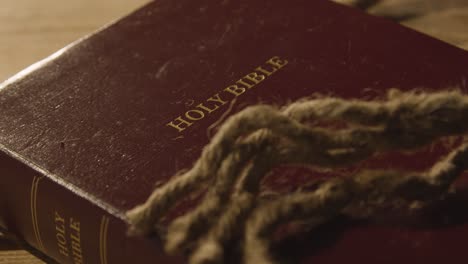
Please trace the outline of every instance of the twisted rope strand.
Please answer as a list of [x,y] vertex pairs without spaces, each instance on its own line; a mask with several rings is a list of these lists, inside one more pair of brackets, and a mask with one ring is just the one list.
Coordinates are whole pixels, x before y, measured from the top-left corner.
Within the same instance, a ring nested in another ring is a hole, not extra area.
[[[373,207],[379,207],[381,201],[399,196],[414,199],[426,200],[445,191],[466,166],[466,147],[449,155],[446,160],[438,163],[426,174],[383,172],[361,172],[351,181],[334,179],[313,192],[294,194],[265,205],[257,206],[258,192],[261,180],[275,165],[291,163],[332,169],[349,165],[365,159],[378,152],[393,150],[410,150],[426,145],[441,137],[465,133],[468,129],[468,98],[457,91],[433,93],[402,93],[391,91],[386,101],[347,100],[338,98],[323,98],[299,101],[281,109],[265,105],[249,107],[228,118],[211,141],[203,150],[201,156],[189,171],[168,181],[165,185],[153,192],[144,204],[136,207],[127,213],[132,233],[144,234],[154,232],[157,223],[182,196],[196,190],[209,181],[214,184],[202,201],[193,211],[176,219],[169,227],[166,244],[166,249],[170,254],[194,245],[194,251],[189,261],[194,264],[222,262],[226,245],[241,233],[247,221],[246,242],[262,248],[256,253],[245,251],[247,263],[271,262],[268,252],[268,233],[278,224],[291,218],[301,219],[311,217],[324,221],[347,208],[360,207],[353,203],[343,204],[343,200],[358,200],[366,206],[367,216],[373,215]],[[311,119],[315,121],[340,121],[350,124],[348,128],[337,130],[314,127],[301,123]],[[337,192],[336,197],[329,194]]]
[[[303,144],[299,145],[289,145],[285,148],[281,145],[276,145],[274,154],[268,158],[276,162],[270,162],[268,166],[261,165],[261,163],[254,162],[258,168],[262,168],[263,172],[257,172],[262,170],[256,169],[257,173],[248,173],[243,182],[249,182],[249,185],[241,185],[241,191],[256,189],[262,178],[275,165],[296,164],[318,166],[336,164],[338,165],[349,164],[350,161],[359,161],[369,156],[369,152],[360,153],[348,152],[325,158],[326,162],[319,161],[323,157],[323,153],[315,153],[313,145]],[[184,220],[185,230],[178,229],[179,232],[189,233],[193,230],[198,229],[198,236],[202,234],[200,223],[205,223],[205,227],[210,226],[214,216],[218,216],[222,212],[227,215],[231,205],[235,208],[241,207],[248,211],[250,207],[244,207],[231,202],[228,205],[227,200],[230,190],[229,186],[233,186],[237,178],[238,174],[236,168],[240,168],[240,164],[231,164],[231,168],[222,173],[219,173],[218,180],[228,182],[228,184],[222,184],[225,188],[219,188],[219,186],[215,185],[212,192],[206,196],[204,201],[193,211],[180,218]],[[178,246],[183,245],[195,237],[187,235],[183,235],[179,233],[176,238],[184,237],[184,240],[178,240]],[[226,230],[231,229],[236,229],[236,227],[218,227]],[[224,202],[218,203],[215,206],[212,201],[220,201],[221,198]],[[174,240],[171,237],[172,232],[169,232],[168,241]],[[238,220],[229,222],[237,225]],[[224,239],[214,238],[214,240],[222,241]],[[174,223],[179,224],[179,218]],[[202,215],[198,212],[204,212]],[[229,159],[225,160],[229,163]],[[254,194],[256,192],[249,191]],[[329,162],[334,160],[334,163]],[[244,213],[238,214],[243,215]]]
[[261,264],[274,263],[269,253],[269,241],[268,237],[279,224],[294,219],[299,219],[308,218],[311,216],[316,216],[329,218],[338,213],[338,210],[344,207],[348,201],[352,198],[352,194],[346,191],[350,189],[344,186],[348,183],[341,179],[335,179],[323,184],[320,188],[313,192],[307,193],[297,193],[285,196],[273,202],[267,204],[256,210],[251,217],[247,220],[245,235],[244,258],[245,263],[252,264]]
[[458,90],[436,92],[432,93],[401,92],[395,89],[392,89],[388,92],[386,101],[366,101],[354,99],[330,98],[321,98],[309,100],[299,100],[285,107],[282,111],[288,116],[298,121],[310,119],[329,120],[343,120],[347,122],[368,126],[384,125],[393,121],[396,112],[406,111],[411,115],[428,115],[434,112],[443,109],[452,109],[456,113],[467,110],[467,100]]
[[266,146],[272,144],[276,138],[265,132],[261,130],[248,136],[245,143],[239,143],[234,151],[231,152],[222,163],[217,174],[223,176],[218,176],[215,180],[214,185],[195,209],[176,219],[173,222],[169,227],[167,236],[166,247],[167,252],[173,254],[182,250],[190,241],[198,238],[210,224],[218,216],[228,200],[232,187],[246,165],[255,153]]
[[249,216],[251,211],[256,205],[261,179],[270,171],[272,166],[275,162],[275,158],[271,147],[265,149],[256,156],[246,171],[245,176],[240,179],[240,182],[227,205],[223,213],[213,225],[209,229],[197,245],[190,258],[189,263],[193,264],[214,263],[218,263],[222,262],[224,255],[224,249],[244,227],[244,223]]
[[[146,234],[153,231],[154,225],[175,203],[182,196],[200,186],[215,175],[221,164],[238,138],[259,129],[266,128],[279,135],[291,138],[306,138],[316,143],[316,147],[324,149],[334,146],[343,146],[350,147],[363,145],[363,142],[374,146],[378,149],[401,146],[409,148],[413,148],[427,143],[437,137],[461,132],[467,130],[468,99],[457,91],[428,94],[415,94],[409,93],[392,98],[386,103],[360,101],[356,100],[350,101],[332,98],[300,102],[283,109],[284,113],[270,106],[262,105],[247,108],[227,120],[204,150],[192,169],[177,177],[173,177],[168,183],[154,191],[144,204],[136,207],[127,213],[128,220],[134,233]],[[387,128],[374,131],[370,129],[354,129],[335,135],[325,130],[319,129],[312,129],[296,121],[305,118],[328,119],[343,119],[360,124],[388,124]],[[424,129],[431,128],[428,134]],[[398,139],[394,135],[401,135]]]
[[144,203],[127,212],[127,219],[130,224],[130,233],[144,235],[152,232],[155,224],[174,204],[180,197],[193,190],[212,177],[216,172],[224,159],[229,153],[231,147],[239,137],[259,129],[266,128],[271,129],[281,135],[299,136],[302,134],[306,134],[309,128],[299,123],[284,116],[271,106],[259,105],[260,106],[249,107],[235,115],[231,116],[224,124],[210,142],[203,150],[201,156],[196,162],[192,169],[181,175],[173,178],[164,185],[154,191]]
[[[220,215],[224,207],[226,209],[221,216],[221,220],[229,214],[231,206],[235,212],[234,215],[241,216],[247,214],[250,209],[250,206],[244,206],[232,201],[228,202],[232,188],[235,184],[246,161],[250,160],[253,151],[245,152],[245,150],[250,150],[255,149],[257,153],[265,146],[275,147],[276,155],[268,155],[269,159],[262,158],[269,166],[259,166],[260,163],[254,161],[255,167],[245,177],[247,184],[241,184],[241,191],[250,190],[251,193],[256,195],[256,191],[262,178],[271,168],[275,162],[271,162],[283,153],[280,163],[304,163],[316,161],[319,165],[346,164],[346,162],[335,162],[346,156],[347,161],[352,159],[348,154],[334,157],[330,157],[325,153],[317,153],[306,150],[314,149],[302,141],[296,143],[296,147],[292,148],[295,153],[288,151],[281,151],[281,145],[272,144],[280,138],[265,130],[260,130],[248,137],[248,142],[252,142],[256,146],[243,144],[242,146],[249,146],[246,148],[238,148],[225,159],[218,173],[216,183],[211,190],[194,210],[176,219],[170,226],[167,233],[166,252],[173,254],[181,251],[189,245],[191,241],[196,240],[205,230],[209,226],[213,225],[213,219]],[[236,229],[236,227],[221,225],[218,229],[223,230]],[[222,236],[226,238],[212,238],[218,241],[229,241],[230,236]],[[231,221],[228,220],[224,222],[235,224],[239,222]],[[367,155],[359,155],[359,160]],[[223,232],[218,232],[212,231],[216,234],[222,234]],[[245,194],[240,194],[241,198]],[[235,201],[240,201],[244,199],[239,199]]]
[[265,206],[256,209],[246,224],[246,238],[244,250],[246,263],[258,263],[265,264],[274,262],[268,252],[269,244],[269,237],[279,224],[294,220],[307,219],[313,217],[329,217],[341,213],[344,208],[350,206],[363,206],[370,210],[369,217],[372,213],[372,208],[382,206],[385,202],[393,199],[424,200],[433,199],[447,191],[447,189],[462,172],[467,169],[468,161],[468,144],[464,144],[437,163],[429,171],[421,173],[382,171],[365,171],[349,179],[333,182],[331,186],[325,184],[312,193],[294,193],[278,199]]

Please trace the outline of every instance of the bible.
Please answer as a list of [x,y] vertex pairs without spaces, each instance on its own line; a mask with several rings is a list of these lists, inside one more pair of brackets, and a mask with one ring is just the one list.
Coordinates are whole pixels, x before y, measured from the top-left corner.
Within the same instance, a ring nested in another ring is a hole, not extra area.
[[[403,91],[421,88],[433,91],[450,87],[467,91],[468,61],[467,52],[382,18],[373,17],[355,9],[324,0],[265,1],[157,0],[109,26],[70,45],[12,77],[0,86],[0,226],[32,247],[60,263],[186,263],[186,257],[164,253],[162,236],[127,236],[128,225],[127,211],[144,202],[153,190],[184,169],[190,168],[208,142],[218,121],[251,105],[262,103],[283,105],[301,98],[322,94],[346,98],[372,98],[384,95],[395,86]],[[291,244],[282,252],[294,262],[309,263],[342,263],[357,261],[364,263],[442,263],[466,263],[465,249],[468,232],[467,220],[453,223],[444,211],[436,216],[449,223],[441,228],[391,225],[348,225],[341,222]],[[420,170],[426,168],[447,150],[438,145],[436,149],[411,156],[396,156],[375,161],[386,167]],[[285,194],[300,183],[306,169],[277,168],[274,173],[288,179],[286,184],[276,183]],[[458,183],[459,189],[468,186],[464,175]],[[173,215],[181,215],[191,208],[177,208]],[[460,211],[466,210],[466,205],[460,204]]]

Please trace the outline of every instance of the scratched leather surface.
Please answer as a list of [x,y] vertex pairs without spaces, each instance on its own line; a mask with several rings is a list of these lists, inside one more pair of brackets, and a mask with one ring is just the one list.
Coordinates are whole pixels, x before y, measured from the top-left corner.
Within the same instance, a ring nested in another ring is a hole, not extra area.
[[[465,65],[463,59],[466,54],[386,21],[362,16],[356,11],[318,1],[314,6],[314,18],[307,18],[312,11],[300,8],[308,3],[296,0],[295,5],[278,7],[270,4],[254,14],[252,4],[246,2],[203,8],[212,5],[211,0],[198,3],[162,1],[99,34],[63,51],[53,60],[24,78],[1,89],[0,142],[50,173],[67,181],[118,209],[128,209],[145,198],[156,181],[167,179],[179,169],[188,167],[207,141],[206,128],[219,117],[215,115],[205,119],[181,136],[164,125],[185,111],[187,102],[202,102],[272,56],[281,55],[290,59],[290,65],[279,75],[244,96],[238,103],[239,107],[262,100],[279,103],[316,92],[333,91],[342,96],[356,96],[362,87],[396,86],[405,87],[417,85],[440,86],[448,81],[456,82],[464,68],[450,72],[444,67],[429,80],[423,71],[435,71],[437,66],[430,68],[420,66],[420,56],[432,61],[430,65],[444,65],[447,57],[453,57],[455,64]],[[198,11],[189,13],[179,12],[179,5],[185,5]],[[406,75],[416,68],[422,68],[410,78],[399,76]],[[389,38],[389,34],[401,35],[400,39]],[[405,58],[394,56],[397,49]],[[413,52],[413,45],[418,45],[418,52]],[[407,48],[402,44],[406,41],[411,44]],[[432,50],[441,50],[436,55]]]

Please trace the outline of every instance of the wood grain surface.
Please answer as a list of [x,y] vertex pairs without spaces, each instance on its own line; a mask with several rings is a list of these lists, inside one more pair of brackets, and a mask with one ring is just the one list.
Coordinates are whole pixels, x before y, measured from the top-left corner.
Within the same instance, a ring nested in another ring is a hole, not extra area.
[[0,264],[42,264],[44,263],[27,252],[23,250],[10,250],[6,251],[1,251],[0,258]]
[[129,13],[150,0],[31,0],[1,0],[0,7],[0,82],[33,63],[47,56],[66,45]]
[[41,264],[44,263],[26,251],[21,249],[21,246],[17,243],[11,237],[7,237],[0,233],[0,264],[24,264],[28,263],[33,264]]

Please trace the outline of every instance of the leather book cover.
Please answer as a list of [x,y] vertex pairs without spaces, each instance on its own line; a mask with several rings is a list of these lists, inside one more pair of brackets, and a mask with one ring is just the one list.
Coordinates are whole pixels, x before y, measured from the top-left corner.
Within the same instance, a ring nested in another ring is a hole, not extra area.
[[[160,239],[156,237],[144,238],[126,236],[127,224],[124,213],[144,201],[157,185],[165,182],[180,170],[190,168],[210,138],[211,126],[226,113],[235,113],[249,105],[260,103],[280,105],[317,93],[347,98],[372,98],[382,96],[391,88],[436,90],[452,87],[467,91],[468,59],[467,52],[384,19],[370,16],[358,10],[323,0],[258,1],[254,0],[223,1],[157,0],[106,28],[74,43],[19,73],[0,86],[0,224],[35,248],[61,263],[183,263],[185,258],[168,256],[163,251]],[[300,263],[463,263],[467,261],[468,223],[462,222],[441,227],[417,227],[337,223],[328,229],[311,234],[284,251]],[[447,150],[440,148],[414,156],[397,156],[376,161],[389,168],[425,169]],[[275,172],[293,182],[304,172],[282,169]],[[467,209],[466,202],[457,204],[459,213]],[[442,211],[434,216],[441,219],[449,213]],[[467,182],[464,176],[459,185]]]

